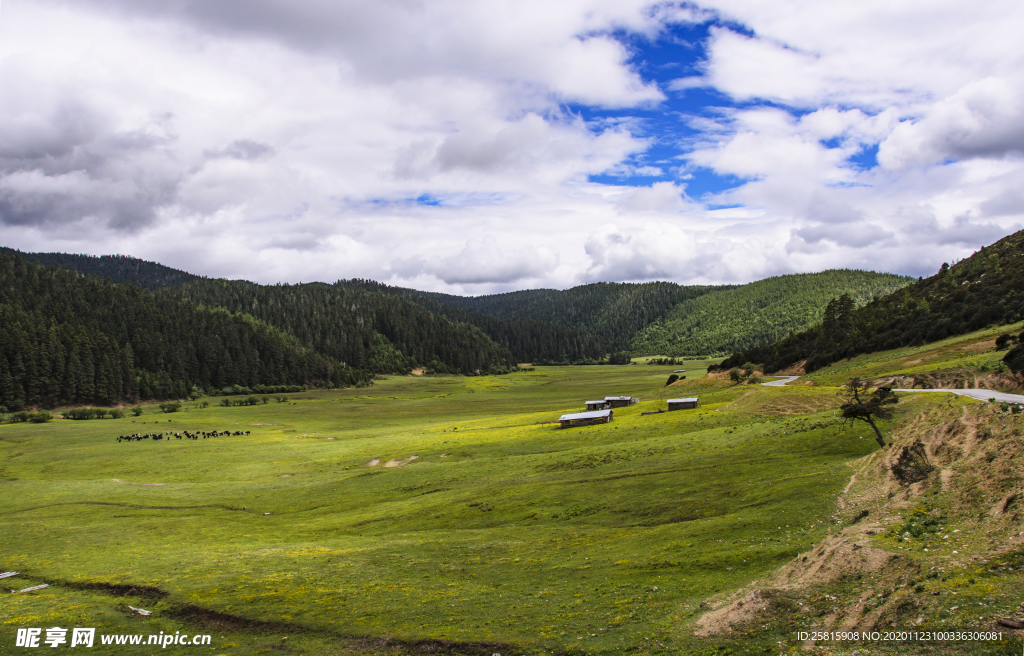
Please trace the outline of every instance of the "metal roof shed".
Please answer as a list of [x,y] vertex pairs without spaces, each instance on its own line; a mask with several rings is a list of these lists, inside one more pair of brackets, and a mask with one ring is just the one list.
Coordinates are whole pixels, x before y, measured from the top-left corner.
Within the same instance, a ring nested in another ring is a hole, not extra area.
[[635,404],[639,401],[639,399],[627,396],[609,396],[604,399],[612,408],[623,407]]
[[699,397],[692,397],[688,398],[667,400],[669,411],[684,409],[688,409],[697,408],[699,401]]
[[604,410],[562,415],[559,419],[562,428],[564,428],[602,423],[609,423],[612,419],[612,410],[606,409]]

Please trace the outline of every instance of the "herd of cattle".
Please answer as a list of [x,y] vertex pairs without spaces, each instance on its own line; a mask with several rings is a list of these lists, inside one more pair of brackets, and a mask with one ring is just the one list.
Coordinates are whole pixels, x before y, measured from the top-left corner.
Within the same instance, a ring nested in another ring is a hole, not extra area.
[[187,431],[182,432],[151,434],[141,434],[137,433],[133,435],[121,436],[117,438],[117,442],[128,441],[139,441],[149,439],[156,440],[177,438],[175,439],[191,439],[195,440],[223,436],[238,436],[249,435],[251,431],[214,431],[210,432],[202,431],[194,433]]

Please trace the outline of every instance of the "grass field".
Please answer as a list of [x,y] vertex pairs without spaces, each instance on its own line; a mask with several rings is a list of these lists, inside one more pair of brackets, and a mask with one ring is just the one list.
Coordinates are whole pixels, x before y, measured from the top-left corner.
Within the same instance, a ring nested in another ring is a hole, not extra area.
[[[836,497],[850,478],[848,462],[878,449],[869,432],[839,425],[836,388],[736,386],[723,380],[693,379],[707,363],[691,362],[685,366],[549,367],[498,377],[393,377],[365,389],[292,393],[286,402],[249,407],[192,407],[167,415],[148,405],[140,418],[0,425],[0,569],[22,572],[4,583],[9,589],[49,582],[47,590],[5,597],[0,607],[0,653],[13,652],[16,627],[96,627],[99,633],[211,633],[212,646],[170,646],[172,652],[217,654],[376,652],[521,653],[672,653],[705,648],[691,627],[708,597],[741,587],[794,558],[832,530]],[[637,395],[643,402],[616,411],[613,423],[565,430],[553,423],[561,413],[582,410],[583,401],[608,395]],[[179,431],[249,430],[250,436],[117,443],[118,434]],[[700,409],[642,416],[681,395],[700,395]],[[920,397],[902,406],[896,425],[933,401]],[[687,368],[690,379],[666,389],[664,382],[674,368]],[[151,653],[144,648],[95,646],[91,653]],[[754,640],[742,644],[760,654],[771,645]],[[146,618],[129,611],[129,605],[154,611]]]

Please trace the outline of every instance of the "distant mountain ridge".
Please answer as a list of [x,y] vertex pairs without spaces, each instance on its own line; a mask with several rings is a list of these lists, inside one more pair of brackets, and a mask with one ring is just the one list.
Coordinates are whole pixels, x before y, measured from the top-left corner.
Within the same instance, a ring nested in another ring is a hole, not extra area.
[[912,279],[891,274],[847,270],[774,277],[745,285],[686,286],[668,282],[632,283],[594,283],[563,290],[541,289],[468,297],[396,287],[370,280],[342,280],[332,284],[269,285],[212,279],[130,257],[32,253],[3,249],[2,253],[109,279],[116,284],[127,283],[195,304],[248,314],[278,329],[332,359],[376,373],[402,373],[419,366],[442,374],[507,371],[515,362],[560,363],[592,363],[620,350],[635,355],[712,355],[765,346],[820,321],[829,301],[846,293],[857,305],[911,283]]
[[623,351],[628,349],[635,335],[681,302],[712,292],[733,289],[736,285],[704,286],[685,286],[669,282],[629,283],[598,282],[562,290],[547,289],[527,290],[475,297],[463,297],[434,293],[420,292],[426,296],[446,305],[456,305],[495,317],[507,319],[526,319],[585,330],[599,336],[608,351]]
[[49,252],[45,253],[31,253],[0,246],[0,254],[12,255],[47,266],[60,265],[84,275],[94,275],[104,278],[109,278],[115,283],[129,283],[152,290],[178,285],[201,278],[199,276],[153,262],[123,255],[111,255],[97,256]]

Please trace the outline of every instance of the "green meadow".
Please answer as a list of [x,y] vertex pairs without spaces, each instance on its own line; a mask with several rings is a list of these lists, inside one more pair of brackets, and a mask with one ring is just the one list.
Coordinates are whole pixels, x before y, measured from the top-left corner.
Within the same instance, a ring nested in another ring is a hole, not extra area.
[[[12,652],[17,627],[96,627],[99,633],[211,633],[213,645],[168,647],[169,652],[218,654],[379,652],[510,653],[654,653],[705,649],[691,629],[705,599],[749,583],[790,560],[829,532],[836,497],[850,478],[848,462],[878,448],[866,432],[840,426],[835,388],[738,386],[724,380],[700,378],[707,361],[683,365],[548,367],[497,377],[391,377],[368,388],[289,394],[286,402],[232,408],[191,403],[169,415],[150,405],[139,418],[0,425],[0,571],[19,571],[2,586],[17,589],[48,582],[49,589],[4,597],[0,607],[0,653]],[[642,403],[615,411],[612,423],[563,430],[555,422],[561,413],[583,411],[583,401],[608,395],[637,395]],[[117,443],[118,434],[183,431],[251,431],[247,436]],[[664,398],[699,395],[699,409],[640,416],[665,406]],[[97,647],[92,653],[152,653],[152,647]],[[665,380],[674,368],[687,368],[689,379],[666,389]],[[128,605],[153,611],[146,618],[128,610]]]

